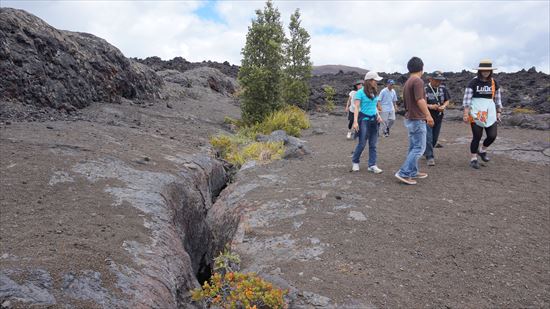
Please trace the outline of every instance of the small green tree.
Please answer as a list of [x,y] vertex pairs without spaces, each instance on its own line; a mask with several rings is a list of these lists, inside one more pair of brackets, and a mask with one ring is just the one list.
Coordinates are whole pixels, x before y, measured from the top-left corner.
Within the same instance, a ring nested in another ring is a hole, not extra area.
[[333,111],[335,107],[334,98],[334,97],[336,93],[333,87],[329,85],[324,85],[323,87],[325,94],[326,108],[329,112]]
[[285,37],[278,9],[274,7],[273,3],[269,0],[263,10],[256,10],[256,18],[248,29],[245,46],[242,51],[243,57],[238,77],[239,82],[242,88],[241,101],[242,118],[246,123],[251,124],[260,122],[268,115],[282,106],[282,87],[283,73],[282,68],[284,63],[283,44]]
[[306,110],[309,97],[309,83],[312,73],[312,64],[310,60],[310,47],[308,44],[310,39],[310,35],[301,25],[299,8],[290,16],[289,32],[291,37],[285,41],[285,63],[284,74],[285,72],[283,97],[286,103],[295,105]]

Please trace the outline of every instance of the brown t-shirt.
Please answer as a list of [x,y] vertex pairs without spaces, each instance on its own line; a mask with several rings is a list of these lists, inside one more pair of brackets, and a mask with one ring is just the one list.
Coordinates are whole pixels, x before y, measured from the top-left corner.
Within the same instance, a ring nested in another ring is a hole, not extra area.
[[410,120],[426,120],[426,116],[419,107],[417,103],[418,100],[425,98],[424,81],[423,83],[422,79],[416,76],[413,76],[408,79],[404,85],[403,90],[403,94],[404,104],[407,111],[405,114],[405,117]]

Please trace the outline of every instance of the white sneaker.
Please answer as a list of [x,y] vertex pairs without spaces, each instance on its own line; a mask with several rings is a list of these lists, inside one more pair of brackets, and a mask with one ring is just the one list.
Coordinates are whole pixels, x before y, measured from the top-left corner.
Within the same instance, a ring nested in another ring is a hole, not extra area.
[[352,166],[352,172],[356,172],[359,171],[359,164],[357,163],[353,163]]
[[347,139],[351,139],[352,138],[352,134],[350,130],[347,134]]
[[372,172],[376,174],[382,173],[384,171],[382,170],[375,165],[368,167],[368,171]]

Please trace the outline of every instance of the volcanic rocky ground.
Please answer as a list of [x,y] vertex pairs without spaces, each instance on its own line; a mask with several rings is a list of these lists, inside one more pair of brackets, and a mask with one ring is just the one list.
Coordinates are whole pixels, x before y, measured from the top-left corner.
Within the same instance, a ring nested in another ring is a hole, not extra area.
[[[436,150],[436,167],[420,165],[430,176],[413,187],[399,184],[392,175],[403,161],[407,145],[405,130],[400,117],[390,137],[378,140],[380,175],[368,174],[364,160],[359,173],[350,173],[350,153],[356,143],[345,139],[347,121],[341,106],[349,85],[358,73],[339,73],[313,77],[311,109],[324,110],[318,91],[325,82],[338,89],[337,111],[311,113],[312,128],[303,132],[302,140],[288,139],[288,159],[266,164],[251,161],[237,171],[217,158],[207,139],[213,134],[232,132],[223,122],[224,116],[239,117],[235,66],[211,62],[191,63],[179,57],[168,62],[153,57],[142,60],[125,58],[115,47],[92,35],[57,30],[24,11],[1,8],[0,13],[0,67],[2,71],[0,107],[0,307],[9,308],[193,308],[188,291],[209,275],[213,257],[227,244],[243,258],[243,271],[254,271],[289,291],[287,299],[291,308],[408,308],[431,307],[464,308],[545,308],[550,307],[550,269],[548,245],[550,238],[549,186],[550,140],[546,115],[508,114],[491,151],[492,160],[476,171],[468,167],[469,129],[459,121],[460,110],[448,111],[441,135],[442,148]],[[519,104],[547,113],[548,75],[531,71],[499,76],[510,95],[513,76],[517,77]],[[452,77],[460,76],[462,86],[470,76],[466,72],[450,74],[449,86],[453,93]],[[402,82],[404,77],[388,75]]]

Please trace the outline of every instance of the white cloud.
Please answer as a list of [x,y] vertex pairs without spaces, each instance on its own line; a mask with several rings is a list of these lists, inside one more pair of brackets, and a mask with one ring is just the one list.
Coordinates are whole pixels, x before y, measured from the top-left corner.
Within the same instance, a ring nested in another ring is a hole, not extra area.
[[[406,62],[413,55],[423,58],[426,70],[458,71],[475,67],[481,58],[492,58],[497,66],[504,71],[512,71],[533,66],[548,73],[550,69],[550,3],[546,1],[497,2],[435,1],[274,1],[281,13],[281,18],[286,28],[291,13],[298,7],[302,13],[302,24],[311,35],[312,59],[315,64],[343,64],[381,71],[405,71]],[[137,57],[158,56],[167,60],[179,55],[190,61],[227,61],[239,65],[247,31],[256,10],[264,7],[265,1],[218,1],[213,8],[222,19],[222,23],[201,19],[194,11],[205,4],[197,1],[26,1],[4,1],[1,6],[22,8],[40,17],[57,28],[92,33],[105,39],[120,49],[126,56]],[[338,29],[328,35],[326,29]]]

